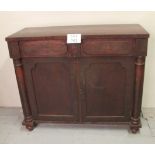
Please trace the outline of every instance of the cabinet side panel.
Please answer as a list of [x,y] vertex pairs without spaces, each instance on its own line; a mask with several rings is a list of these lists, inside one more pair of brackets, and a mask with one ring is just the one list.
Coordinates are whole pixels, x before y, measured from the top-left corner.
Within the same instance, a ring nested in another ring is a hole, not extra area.
[[14,59],[18,59],[22,56],[20,56],[20,51],[19,46],[17,41],[10,41],[9,43],[8,41],[8,46],[10,57]]
[[148,39],[147,38],[143,39],[145,38],[138,38],[140,39],[135,39],[135,55],[138,56],[146,56],[147,55],[147,51]]

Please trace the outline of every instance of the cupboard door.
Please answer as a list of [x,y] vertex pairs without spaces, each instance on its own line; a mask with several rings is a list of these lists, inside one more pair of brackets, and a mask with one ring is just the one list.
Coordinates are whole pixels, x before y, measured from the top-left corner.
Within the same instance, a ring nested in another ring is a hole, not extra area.
[[128,122],[130,119],[130,114],[133,102],[134,69],[134,57],[127,58],[129,57],[106,57],[102,58],[84,58],[80,60],[80,65],[81,63],[80,70],[81,68],[80,75],[80,95],[82,115],[82,122],[104,122],[108,121],[115,122],[119,121],[120,122]]
[[28,93],[29,100],[33,116],[36,120],[45,121],[69,121],[74,122],[72,121],[77,121],[78,117],[77,115],[78,113],[76,92],[76,88],[75,83],[76,83],[76,79],[73,60],[69,59],[61,58],[41,58],[33,59],[35,58],[30,58],[28,59],[24,59],[23,61],[25,74]]

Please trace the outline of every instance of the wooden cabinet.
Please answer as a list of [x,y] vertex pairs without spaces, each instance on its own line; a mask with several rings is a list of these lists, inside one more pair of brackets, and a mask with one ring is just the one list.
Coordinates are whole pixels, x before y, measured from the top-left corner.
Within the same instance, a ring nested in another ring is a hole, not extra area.
[[[97,25],[95,26],[66,26],[58,27],[36,28],[26,28],[6,38],[8,45],[11,59],[13,58],[16,75],[20,94],[24,117],[23,125],[25,125],[27,129],[32,130],[35,125],[40,122],[52,122],[75,123],[100,123],[123,124],[128,124],[134,134],[141,128],[140,118],[143,84],[145,57],[147,54],[147,42],[149,35],[140,25]],[[67,43],[67,34],[74,34],[76,33],[81,33],[81,43]]]

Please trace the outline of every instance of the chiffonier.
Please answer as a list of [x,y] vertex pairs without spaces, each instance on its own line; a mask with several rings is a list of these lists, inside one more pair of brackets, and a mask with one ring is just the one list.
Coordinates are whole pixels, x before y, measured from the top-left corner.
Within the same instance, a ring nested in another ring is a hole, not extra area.
[[133,133],[137,132],[141,126],[140,119],[142,96],[144,73],[145,58],[147,54],[147,43],[149,35],[147,31],[144,28],[137,24],[125,24],[121,25],[95,25],[73,26],[40,27],[26,28],[6,38],[8,45],[10,56],[13,60],[22,106],[24,117],[23,125],[25,125],[28,130],[32,130],[37,124],[43,122],[66,123],[76,123],[82,124],[86,123],[117,124],[127,124]]

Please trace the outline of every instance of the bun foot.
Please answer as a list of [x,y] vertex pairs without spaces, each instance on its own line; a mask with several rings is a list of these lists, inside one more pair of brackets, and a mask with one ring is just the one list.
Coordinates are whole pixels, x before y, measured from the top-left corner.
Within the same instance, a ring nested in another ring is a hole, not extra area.
[[135,127],[134,129],[133,127],[131,128],[130,129],[133,134],[137,134],[135,133],[139,132],[139,128]]
[[130,124],[130,129],[133,134],[137,134],[135,133],[139,132],[139,128],[141,128],[141,125],[140,118],[133,118],[132,116]]
[[30,131],[32,131],[37,125],[37,123],[33,120],[32,119],[30,120],[31,119],[27,120],[26,119],[22,122],[22,126],[23,124],[26,128],[27,129]]
[[27,128],[30,132],[31,131],[35,128],[32,126],[26,126],[26,130]]

